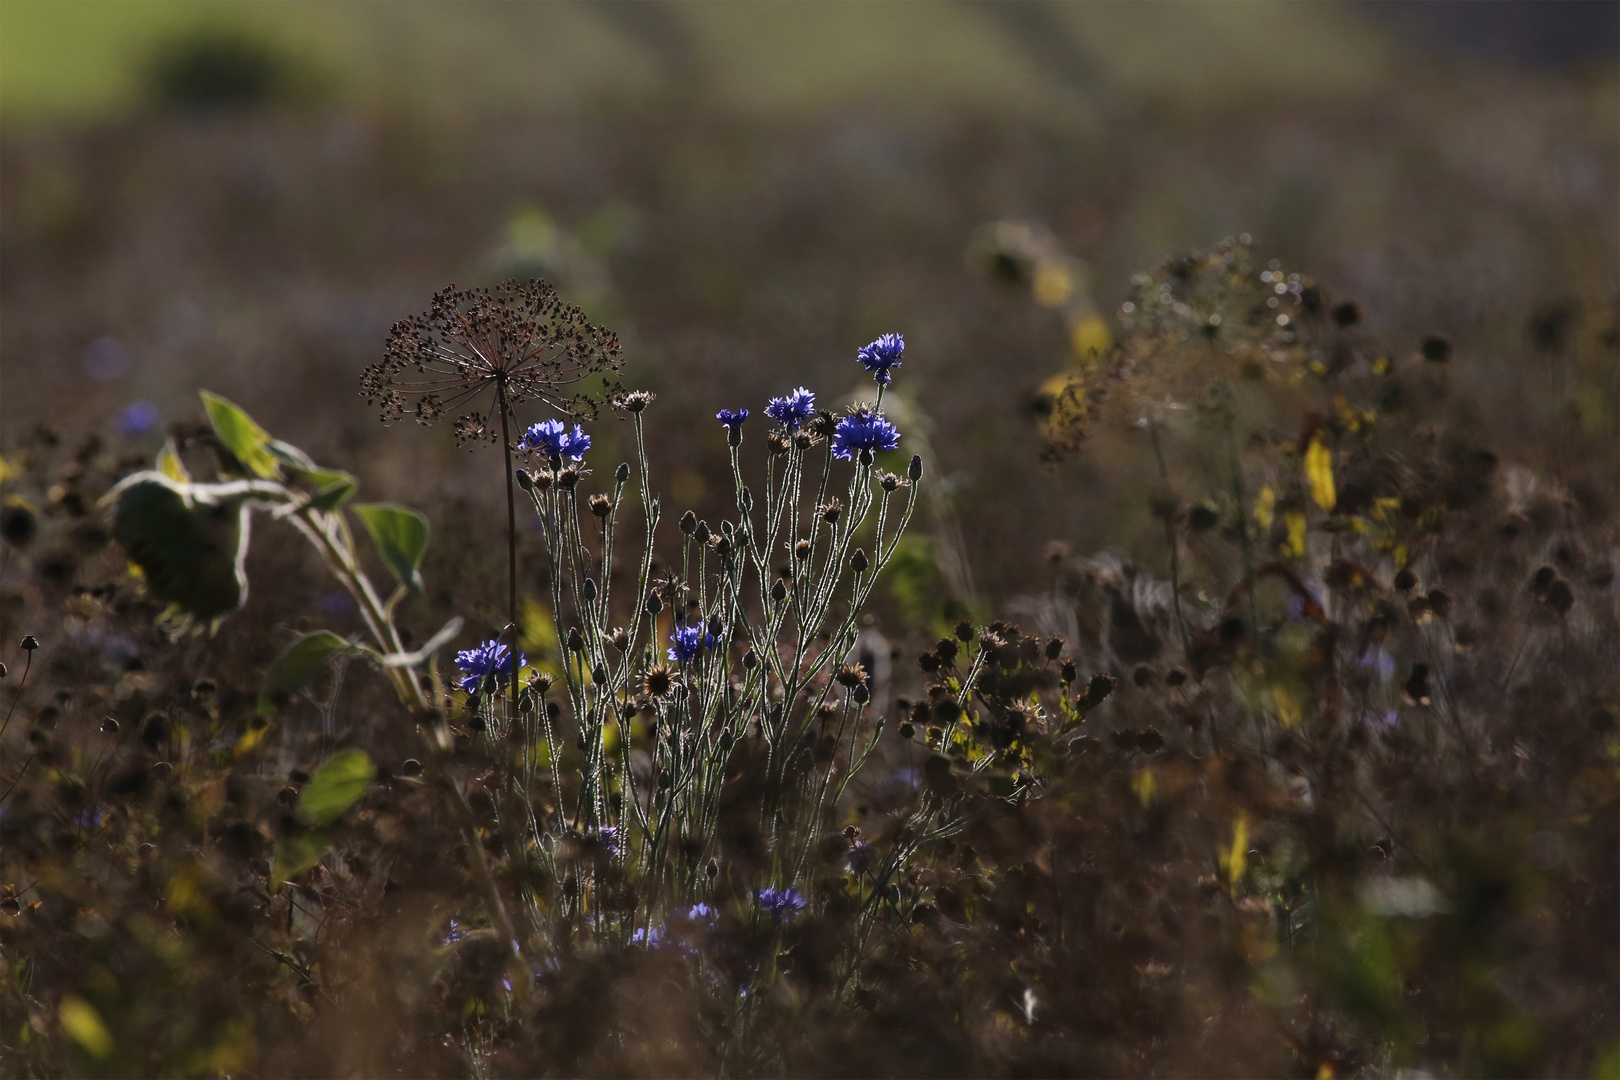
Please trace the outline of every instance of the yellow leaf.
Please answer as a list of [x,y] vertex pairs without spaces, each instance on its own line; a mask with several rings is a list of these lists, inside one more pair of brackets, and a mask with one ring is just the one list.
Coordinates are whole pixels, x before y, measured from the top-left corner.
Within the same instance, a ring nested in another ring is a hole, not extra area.
[[1275,503],[1275,491],[1270,485],[1262,486],[1257,498],[1254,514],[1257,525],[1262,533],[1269,531],[1274,519]]
[[1332,510],[1336,504],[1336,492],[1332,469],[1332,458],[1331,453],[1318,437],[1313,437],[1304,457],[1304,467],[1311,486],[1313,498],[1323,510]]
[[1074,321],[1070,328],[1070,344],[1076,358],[1083,362],[1090,362],[1108,353],[1112,344],[1112,337],[1110,329],[1106,321],[1095,314],[1090,314]]
[[242,734],[234,745],[233,754],[235,758],[241,758],[257,747],[266,737],[271,729],[270,724],[265,723],[256,728],[251,726]]
[[112,1052],[112,1037],[96,1010],[81,998],[70,995],[64,997],[59,1006],[58,1014],[63,1030],[90,1056],[98,1060],[105,1060]]
[[1074,290],[1073,276],[1068,266],[1060,261],[1042,262],[1036,270],[1032,283],[1032,293],[1037,303],[1045,307],[1060,307],[1068,301]]
[[1303,557],[1305,549],[1306,520],[1304,514],[1298,511],[1287,511],[1284,516],[1288,534],[1286,546],[1287,552],[1294,557]]
[[0,456],[0,484],[4,484],[8,480],[14,475],[18,474],[20,470],[9,464],[3,456]]
[[1144,768],[1133,776],[1131,787],[1145,808],[1151,802],[1156,792],[1156,782],[1151,768]]
[[1232,844],[1228,851],[1221,853],[1220,861],[1228,876],[1229,885],[1234,889],[1246,871],[1246,859],[1249,843],[1249,824],[1247,814],[1240,811],[1234,822]]

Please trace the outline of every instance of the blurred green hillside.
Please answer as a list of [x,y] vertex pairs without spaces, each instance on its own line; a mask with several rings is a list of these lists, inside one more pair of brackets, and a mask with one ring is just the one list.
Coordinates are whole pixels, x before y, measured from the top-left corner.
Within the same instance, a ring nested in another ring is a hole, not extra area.
[[862,103],[933,106],[965,102],[1018,111],[1066,106],[1103,87],[1222,104],[1235,97],[1283,93],[1334,96],[1367,92],[1398,75],[1402,52],[1355,11],[1332,4],[1211,3],[1199,5],[883,3],[833,4],[476,3],[358,4],[10,0],[0,8],[0,106],[9,125],[112,118],[140,108],[152,54],[166,40],[194,31],[247,33],[300,58],[311,75],[345,98],[418,112],[521,111],[565,108],[596,99],[635,102],[677,86],[728,109],[804,114]]

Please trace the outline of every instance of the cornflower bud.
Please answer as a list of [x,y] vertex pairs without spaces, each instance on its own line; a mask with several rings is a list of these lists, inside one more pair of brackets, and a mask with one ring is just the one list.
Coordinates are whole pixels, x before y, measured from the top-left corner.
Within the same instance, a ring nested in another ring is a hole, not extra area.
[[605,685],[609,680],[609,673],[604,665],[598,664],[592,670],[592,681],[598,685]]
[[683,533],[690,536],[694,531],[697,525],[697,520],[694,512],[688,510],[681,518],[679,522],[679,527]]
[[855,687],[852,692],[852,695],[857,704],[863,706],[869,702],[871,697],[869,689],[864,683]]
[[711,531],[706,521],[699,521],[693,531],[692,534],[694,540],[700,543],[706,542],[711,535]]
[[759,662],[757,654],[751,650],[744,654],[741,661],[744,667],[750,670],[757,666]]
[[770,593],[772,600],[777,603],[782,603],[785,599],[787,594],[787,590],[783,581],[779,579],[772,586]]
[[750,489],[745,485],[740,489],[739,496],[739,505],[745,513],[752,509],[753,501]]
[[1053,637],[1046,643],[1045,650],[1045,655],[1047,660],[1052,661],[1057,660],[1061,654],[1062,649],[1065,643],[1063,637]]
[[663,609],[663,602],[659,595],[655,593],[646,598],[645,609],[649,615],[657,615]]
[[859,574],[865,572],[869,565],[869,560],[863,548],[857,548],[851,557],[851,566],[855,573]]
[[31,652],[39,648],[40,644],[37,638],[34,635],[30,634],[23,637],[20,644],[21,648],[26,651]]
[[923,471],[922,460],[920,455],[914,455],[908,467],[908,476],[914,482],[919,480]]
[[630,465],[626,462],[621,462],[615,472],[615,478],[618,483],[626,483],[630,477]]
[[572,652],[579,653],[584,650],[584,641],[582,636],[577,628],[570,628],[567,640],[568,647]]
[[525,492],[532,491],[534,486],[533,478],[527,469],[518,469],[513,472],[515,472],[515,477],[519,485]]
[[597,595],[597,586],[593,579],[588,577],[584,579],[581,589],[581,593],[583,598],[587,603],[593,601]]

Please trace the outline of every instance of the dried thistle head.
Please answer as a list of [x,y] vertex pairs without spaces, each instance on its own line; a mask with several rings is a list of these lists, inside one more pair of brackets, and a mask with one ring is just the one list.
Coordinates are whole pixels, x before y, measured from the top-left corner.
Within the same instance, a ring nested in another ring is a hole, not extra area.
[[[508,281],[491,289],[457,289],[453,285],[435,294],[427,312],[399,321],[391,330],[383,359],[364,370],[360,391],[369,404],[379,406],[384,423],[411,416],[426,426],[494,391],[491,400],[511,408],[532,400],[542,401],[563,414],[594,417],[597,403],[589,395],[567,392],[567,388],[593,376],[616,370],[621,363],[619,339],[608,329],[590,324],[580,308],[563,303],[550,283]],[[486,409],[472,408],[454,421],[458,443],[498,438],[493,403]]]

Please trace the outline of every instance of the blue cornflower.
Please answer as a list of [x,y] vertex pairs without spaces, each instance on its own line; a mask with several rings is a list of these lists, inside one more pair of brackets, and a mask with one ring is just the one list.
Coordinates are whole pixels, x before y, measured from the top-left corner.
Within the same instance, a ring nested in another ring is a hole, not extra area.
[[632,945],[642,946],[648,949],[655,949],[662,945],[664,934],[662,929],[657,927],[638,928],[634,930],[630,940]]
[[796,889],[783,889],[767,888],[759,892],[757,897],[760,908],[771,916],[773,920],[780,923],[790,921],[807,906],[806,902]]
[[701,922],[712,926],[718,919],[718,911],[706,903],[700,902],[693,905],[686,913],[686,918],[690,921],[696,923]]
[[846,864],[850,872],[858,876],[863,875],[872,868],[876,860],[876,852],[870,843],[864,840],[856,840],[846,853]]
[[832,447],[835,456],[846,461],[862,450],[883,451],[895,449],[901,436],[896,426],[878,414],[860,412],[844,417],[836,426]]
[[742,425],[751,413],[748,409],[736,410],[722,410],[716,414],[716,418],[727,428],[729,434],[735,436],[740,430]]
[[897,333],[887,333],[858,350],[857,360],[873,375],[876,382],[882,386],[889,386],[892,380],[890,373],[891,368],[901,366],[900,360],[903,355],[905,346],[903,336]]
[[785,397],[773,398],[765,409],[766,415],[790,431],[795,431],[812,416],[815,410],[815,393],[801,386]]
[[524,449],[541,452],[552,458],[568,458],[574,461],[582,461],[585,452],[591,448],[592,439],[578,424],[574,424],[571,432],[560,420],[549,420],[532,425],[523,436],[521,444]]
[[623,854],[623,834],[621,828],[614,826],[604,826],[599,829],[599,838],[609,855],[616,858]]
[[684,625],[676,627],[670,638],[671,646],[667,652],[668,658],[684,665],[692,661],[705,649],[712,649],[718,640],[701,625]]
[[526,659],[519,653],[516,658],[516,665],[512,664],[512,650],[497,639],[489,639],[473,649],[457,651],[456,662],[464,674],[459,684],[462,690],[469,694],[476,693],[487,677],[495,676],[497,682],[503,682],[505,676],[511,674],[526,663]]

